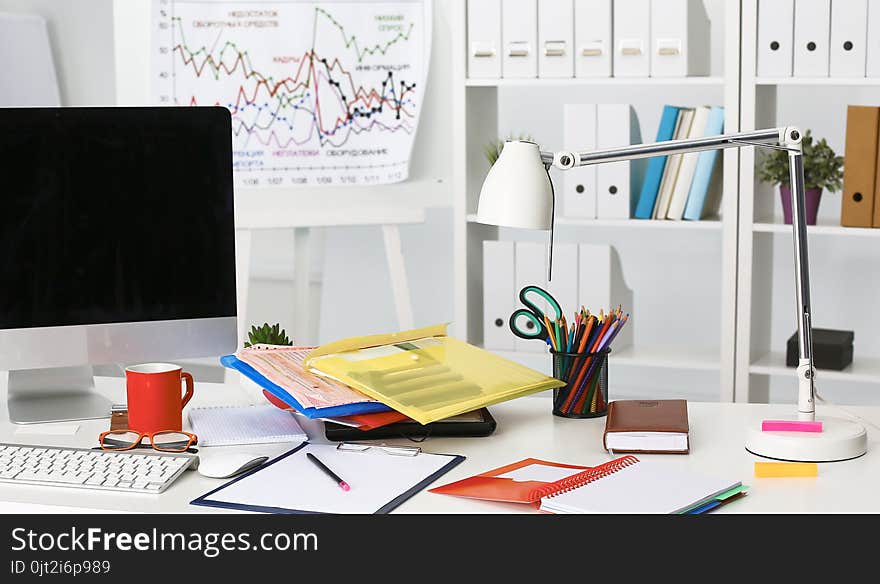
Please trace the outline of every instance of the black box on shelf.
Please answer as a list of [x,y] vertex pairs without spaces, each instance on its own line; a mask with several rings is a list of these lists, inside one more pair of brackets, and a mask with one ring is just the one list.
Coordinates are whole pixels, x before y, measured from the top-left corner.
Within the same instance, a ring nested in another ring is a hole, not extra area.
[[[853,351],[854,331],[849,331],[813,328],[813,355],[814,367],[818,369],[837,370],[842,370],[852,363]],[[798,367],[798,343],[797,332],[789,338],[787,343],[786,362],[787,367]]]

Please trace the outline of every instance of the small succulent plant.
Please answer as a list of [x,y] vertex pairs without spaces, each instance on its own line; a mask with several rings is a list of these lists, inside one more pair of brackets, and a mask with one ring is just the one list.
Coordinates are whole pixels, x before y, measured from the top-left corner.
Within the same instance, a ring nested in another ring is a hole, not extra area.
[[287,336],[285,330],[280,328],[280,324],[277,323],[271,327],[268,323],[264,323],[261,327],[253,326],[251,330],[248,334],[249,341],[244,343],[245,348],[260,344],[290,346],[294,345]]

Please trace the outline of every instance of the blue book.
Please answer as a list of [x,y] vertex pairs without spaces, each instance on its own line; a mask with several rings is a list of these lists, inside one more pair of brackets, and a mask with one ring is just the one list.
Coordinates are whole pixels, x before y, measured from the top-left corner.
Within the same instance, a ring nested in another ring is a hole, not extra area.
[[[634,215],[635,219],[651,219],[663,176],[668,156],[657,156],[650,159]],[[673,140],[679,111],[677,106],[666,105],[664,107],[656,138],[657,142]]]
[[[686,220],[700,220],[703,216],[706,205],[706,201],[710,191],[714,172],[719,155],[719,150],[702,151],[699,156],[683,217]],[[724,107],[716,106],[711,109],[704,134],[706,136],[718,135],[723,132],[724,122]]]

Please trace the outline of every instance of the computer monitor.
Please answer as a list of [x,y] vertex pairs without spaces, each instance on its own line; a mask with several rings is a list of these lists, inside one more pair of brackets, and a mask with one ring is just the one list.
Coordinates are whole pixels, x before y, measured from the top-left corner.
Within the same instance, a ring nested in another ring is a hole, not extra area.
[[93,391],[91,365],[167,360],[218,355],[235,350],[237,344],[235,254],[231,127],[229,110],[219,107],[116,107],[107,108],[0,108],[0,334],[0,369],[10,370],[8,384],[9,417],[19,423],[109,417],[110,402]]

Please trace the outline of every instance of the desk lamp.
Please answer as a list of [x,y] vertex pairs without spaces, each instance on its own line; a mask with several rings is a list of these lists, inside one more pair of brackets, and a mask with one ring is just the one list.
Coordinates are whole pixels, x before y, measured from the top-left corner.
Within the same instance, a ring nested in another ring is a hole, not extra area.
[[773,459],[810,462],[827,462],[851,459],[863,455],[867,449],[866,428],[853,421],[828,417],[817,420],[815,413],[815,372],[812,355],[812,320],[810,302],[804,175],[802,152],[802,133],[795,126],[691,139],[666,141],[587,152],[562,151],[553,153],[541,151],[536,143],[520,140],[506,141],[500,155],[484,180],[479,199],[477,222],[506,227],[551,230],[551,249],[554,220],[554,192],[549,173],[551,165],[563,171],[582,166],[646,158],[654,156],[755,146],[788,151],[790,170],[795,261],[796,303],[798,310],[799,364],[796,370],[798,393],[797,421],[822,421],[822,432],[762,431],[760,420],[748,428],[745,447],[754,454]]

